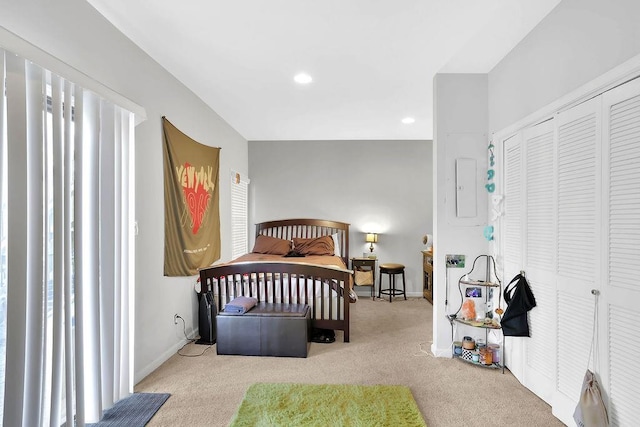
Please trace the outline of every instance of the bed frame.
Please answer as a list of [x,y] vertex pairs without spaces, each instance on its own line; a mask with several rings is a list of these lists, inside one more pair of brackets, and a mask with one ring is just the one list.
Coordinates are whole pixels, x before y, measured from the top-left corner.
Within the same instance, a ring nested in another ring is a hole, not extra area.
[[[242,295],[254,297],[261,301],[273,301],[275,288],[268,289],[266,285],[268,281],[274,283],[280,278],[295,276],[296,289],[282,286],[282,279],[278,294],[287,296],[289,300],[294,293],[296,300],[311,307],[312,327],[344,331],[344,342],[349,342],[350,322],[349,312],[350,300],[348,291],[354,273],[348,269],[310,264],[302,262],[290,262],[284,257],[282,261],[242,262],[217,265],[200,270],[201,292],[213,291],[219,313],[234,296]],[[295,238],[312,238],[337,234],[342,259],[347,267],[349,258],[349,224],[335,221],[310,219],[287,219],[256,224],[256,236],[260,234],[289,240]],[[321,304],[316,304],[307,297],[310,290],[312,295],[321,294]],[[335,304],[326,304],[325,289],[337,300]],[[330,287],[319,286],[319,283],[329,283]],[[248,277],[253,281],[249,286]],[[263,279],[256,283],[255,278]]]
[[309,219],[287,219],[285,220],[271,221],[256,224],[256,238],[259,234],[290,240],[295,237],[300,238],[313,238],[327,235],[338,234],[338,240],[340,244],[340,250],[341,256],[346,266],[349,265],[349,224],[341,222],[327,220]]

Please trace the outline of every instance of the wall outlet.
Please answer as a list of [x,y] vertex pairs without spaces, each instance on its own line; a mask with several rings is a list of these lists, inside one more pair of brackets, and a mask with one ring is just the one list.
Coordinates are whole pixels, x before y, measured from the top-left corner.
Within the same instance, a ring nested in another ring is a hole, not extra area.
[[464,268],[465,266],[465,255],[446,255],[446,267],[449,268]]

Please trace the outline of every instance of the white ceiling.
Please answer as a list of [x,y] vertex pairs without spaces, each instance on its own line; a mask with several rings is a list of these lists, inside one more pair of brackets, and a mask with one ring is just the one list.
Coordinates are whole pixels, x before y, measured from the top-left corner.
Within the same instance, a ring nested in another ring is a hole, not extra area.
[[[192,0],[177,2],[173,0],[87,0],[110,22],[195,93],[247,140],[400,140],[433,139],[433,78],[436,73],[487,73],[561,0],[226,0]],[[302,87],[294,83],[293,76],[302,70],[314,77],[311,84]],[[400,123],[405,116],[415,117],[415,123],[408,125]]]

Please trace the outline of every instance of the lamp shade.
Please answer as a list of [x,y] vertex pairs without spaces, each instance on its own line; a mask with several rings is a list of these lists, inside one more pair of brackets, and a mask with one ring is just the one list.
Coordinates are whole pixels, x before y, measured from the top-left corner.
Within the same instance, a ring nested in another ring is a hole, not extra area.
[[377,239],[378,237],[376,233],[367,233],[366,236],[365,241],[368,243],[377,243]]

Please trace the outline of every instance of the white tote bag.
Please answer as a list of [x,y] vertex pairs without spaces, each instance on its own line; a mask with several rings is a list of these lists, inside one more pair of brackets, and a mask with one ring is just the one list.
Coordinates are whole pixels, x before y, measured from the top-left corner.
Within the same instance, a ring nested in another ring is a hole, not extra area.
[[584,378],[579,401],[574,413],[574,419],[579,427],[604,427],[609,426],[607,413],[597,380],[595,376],[591,371],[587,369]]
[[[587,368],[583,381],[579,399],[573,417],[579,427],[608,427],[609,424],[606,407],[604,403],[597,379],[594,373]],[[594,289],[590,292],[595,296],[594,309],[592,339],[588,359],[588,363],[590,362],[594,347],[597,348],[597,333],[596,326],[598,322],[598,302],[599,291]],[[598,366],[597,351],[594,355],[594,367]]]

